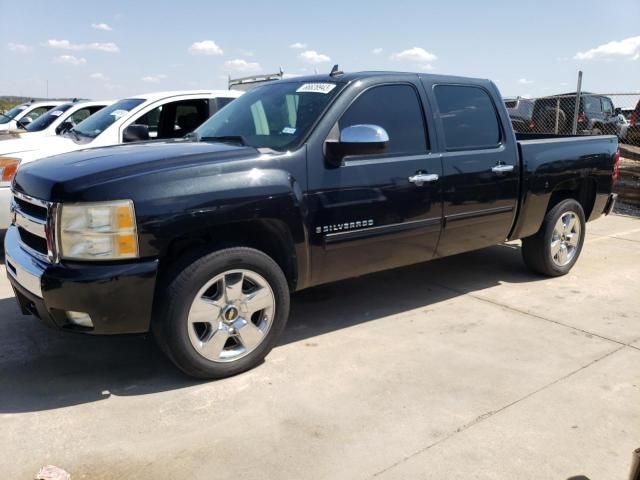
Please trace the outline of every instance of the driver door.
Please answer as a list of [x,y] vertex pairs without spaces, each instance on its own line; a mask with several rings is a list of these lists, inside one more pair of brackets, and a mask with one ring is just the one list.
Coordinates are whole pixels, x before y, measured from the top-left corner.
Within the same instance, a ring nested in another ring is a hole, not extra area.
[[[366,124],[381,126],[390,138],[386,150],[380,154],[352,155],[344,158],[340,167],[329,166],[320,152],[309,152],[309,198],[311,206],[311,227],[313,283],[323,283],[431,259],[435,252],[442,223],[442,192],[438,178],[443,174],[439,156],[430,152],[420,87],[410,82],[398,84],[375,85],[361,92],[344,112],[332,130],[327,141],[337,141],[341,131],[349,126]],[[414,176],[431,174],[432,181],[416,182]]]

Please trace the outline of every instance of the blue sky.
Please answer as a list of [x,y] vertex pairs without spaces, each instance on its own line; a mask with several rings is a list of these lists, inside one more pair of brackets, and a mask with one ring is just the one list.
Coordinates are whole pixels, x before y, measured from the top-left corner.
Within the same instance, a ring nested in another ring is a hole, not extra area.
[[67,0],[63,2],[0,0],[0,93],[44,97],[48,80],[50,96],[116,98],[149,91],[200,88],[225,88],[227,75],[240,76],[283,69],[289,75],[328,71],[335,62],[348,71],[369,69],[423,71],[485,77],[496,81],[504,95],[545,95],[574,89],[578,68],[584,71],[584,89],[603,92],[640,92],[640,0],[618,0],[611,2],[584,0],[489,1],[455,0],[370,1],[354,2],[327,0],[320,2],[286,1],[251,2],[242,0],[226,1],[83,1]]

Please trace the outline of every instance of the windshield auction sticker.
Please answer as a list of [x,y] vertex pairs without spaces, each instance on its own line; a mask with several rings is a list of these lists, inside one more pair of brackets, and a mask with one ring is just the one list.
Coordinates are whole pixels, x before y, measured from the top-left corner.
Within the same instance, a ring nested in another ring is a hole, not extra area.
[[117,120],[124,116],[129,112],[126,110],[119,109],[112,112],[111,113],[115,120]]
[[336,86],[336,84],[330,83],[306,83],[299,87],[295,92],[301,93],[303,92],[327,94],[333,90]]

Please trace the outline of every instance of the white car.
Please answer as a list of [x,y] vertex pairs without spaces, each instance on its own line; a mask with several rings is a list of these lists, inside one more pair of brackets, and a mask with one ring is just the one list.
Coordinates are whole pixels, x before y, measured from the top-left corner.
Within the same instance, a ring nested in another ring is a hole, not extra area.
[[42,137],[53,136],[62,134],[74,127],[98,111],[115,102],[112,100],[106,100],[102,101],[75,101],[63,103],[49,110],[30,123],[23,128],[19,128],[15,130],[10,130],[8,135],[0,135],[0,152],[9,150],[18,151],[20,145],[26,145],[26,141],[31,142],[37,141]]
[[27,125],[52,108],[64,102],[58,101],[38,101],[40,102],[31,101],[19,105],[5,112],[0,114],[0,133],[17,129],[19,126],[18,122],[26,126]]
[[[240,96],[244,92],[228,90],[210,90],[206,91],[186,91],[150,93],[120,100],[102,109],[70,130],[64,135],[43,137],[35,141],[18,144],[7,141],[0,141],[0,231],[6,230],[9,224],[10,183],[19,165],[54,155],[90,148],[108,146],[137,141],[180,138],[191,132],[211,116],[234,99]],[[10,148],[4,148],[8,143]]]

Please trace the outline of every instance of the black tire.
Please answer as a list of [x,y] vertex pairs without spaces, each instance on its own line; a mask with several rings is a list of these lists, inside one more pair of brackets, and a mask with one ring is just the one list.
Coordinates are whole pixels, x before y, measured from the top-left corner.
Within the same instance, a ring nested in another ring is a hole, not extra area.
[[[539,230],[535,235],[522,239],[522,253],[524,261],[528,268],[536,273],[547,276],[561,276],[567,274],[575,264],[579,257],[583,246],[586,232],[585,225],[585,215],[582,207],[576,200],[568,199],[557,204],[547,213]],[[561,266],[554,262],[551,250],[551,245],[554,229],[556,224],[563,215],[568,212],[572,212],[576,214],[579,220],[580,228],[580,237],[572,259],[565,265]]]
[[601,128],[597,127],[596,127],[591,130],[591,135],[603,135]]
[[[257,250],[243,247],[235,247],[216,251],[212,253],[201,252],[186,257],[173,268],[164,287],[159,290],[158,294],[161,298],[156,307],[157,317],[152,326],[153,333],[159,346],[174,364],[185,373],[190,376],[203,379],[216,379],[232,376],[248,370],[260,364],[276,343],[285,327],[289,315],[290,299],[289,287],[284,274],[275,261],[265,254]],[[227,271],[238,269],[247,270],[258,274],[267,281],[275,299],[275,311],[270,328],[259,345],[247,355],[227,363],[212,361],[199,354],[189,339],[188,315],[192,304],[198,292],[209,280]]]

